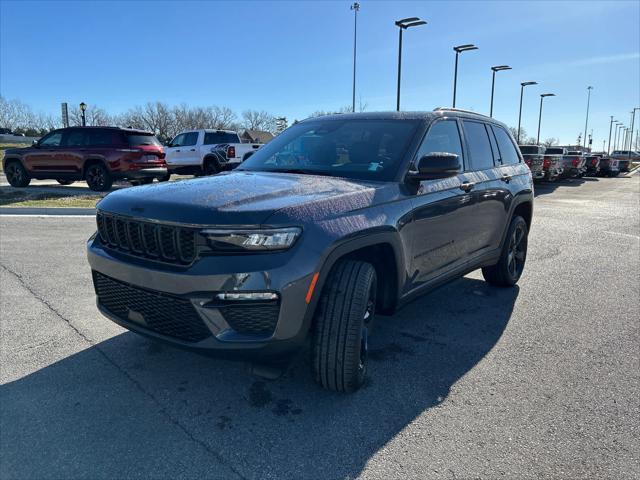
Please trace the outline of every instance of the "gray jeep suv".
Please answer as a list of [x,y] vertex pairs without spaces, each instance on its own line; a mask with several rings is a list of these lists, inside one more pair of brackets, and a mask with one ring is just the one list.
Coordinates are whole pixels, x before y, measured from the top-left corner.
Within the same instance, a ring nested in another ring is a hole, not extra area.
[[330,390],[350,392],[362,385],[367,367],[368,336],[376,313],[387,313],[441,284],[480,268],[489,284],[508,287],[518,282],[524,267],[533,207],[532,176],[506,126],[490,118],[459,110],[439,109],[425,113],[374,113],[344,114],[308,119],[290,127],[240,165],[236,170],[210,177],[115,191],[98,203],[97,232],[88,240],[88,252],[99,310],[115,322],[140,334],[199,352],[258,359],[279,358],[296,350],[310,338],[313,370],[316,380]]

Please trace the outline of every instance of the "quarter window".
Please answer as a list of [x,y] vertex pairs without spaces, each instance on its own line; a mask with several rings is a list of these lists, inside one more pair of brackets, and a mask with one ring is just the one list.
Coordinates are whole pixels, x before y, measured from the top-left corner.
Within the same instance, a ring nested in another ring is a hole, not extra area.
[[500,155],[502,165],[506,165],[515,164],[520,162],[520,158],[516,150],[516,148],[508,133],[501,127],[494,126],[493,130],[498,144]]
[[493,154],[487,130],[484,123],[469,121],[464,120],[463,123],[466,137],[469,148],[473,170],[480,170],[489,169],[494,167]]
[[450,153],[458,155],[461,165],[463,162],[463,152],[457,122],[454,120],[445,120],[443,121],[438,121],[431,126],[419,149],[416,157],[416,161],[422,157],[431,153]]

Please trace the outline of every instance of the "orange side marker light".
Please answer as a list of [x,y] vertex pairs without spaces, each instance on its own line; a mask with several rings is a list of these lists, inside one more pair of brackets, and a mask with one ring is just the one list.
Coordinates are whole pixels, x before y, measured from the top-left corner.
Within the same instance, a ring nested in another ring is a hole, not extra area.
[[319,272],[315,272],[313,276],[305,299],[307,304],[309,304],[311,300],[319,275]]

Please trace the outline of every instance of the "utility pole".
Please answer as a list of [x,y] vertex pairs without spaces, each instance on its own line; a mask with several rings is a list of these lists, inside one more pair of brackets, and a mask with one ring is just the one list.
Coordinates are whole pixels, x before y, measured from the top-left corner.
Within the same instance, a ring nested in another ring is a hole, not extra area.
[[354,11],[354,32],[353,55],[353,78],[352,101],[352,112],[355,112],[355,102],[356,80],[356,71],[357,33],[357,16],[360,6],[359,2],[355,2],[351,5],[350,9]]
[[593,89],[592,85],[587,87],[588,93],[588,98],[586,115],[585,128],[584,130],[585,134],[584,139],[583,148],[586,147],[586,135],[588,124],[589,112],[590,102],[590,98],[591,90]]

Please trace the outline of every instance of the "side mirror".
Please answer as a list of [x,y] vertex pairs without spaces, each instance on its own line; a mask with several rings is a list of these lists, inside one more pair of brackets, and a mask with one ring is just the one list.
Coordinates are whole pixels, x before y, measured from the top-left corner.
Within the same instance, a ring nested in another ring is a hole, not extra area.
[[449,178],[458,175],[461,171],[461,167],[458,155],[445,152],[432,152],[418,159],[417,166],[417,170],[409,172],[411,178],[419,180],[425,180]]
[[167,147],[173,147],[173,144],[170,142],[168,142],[164,145]]
[[32,147],[37,148],[39,148],[39,141],[37,140],[33,140],[32,143]]

